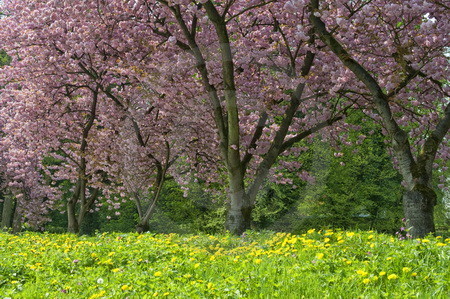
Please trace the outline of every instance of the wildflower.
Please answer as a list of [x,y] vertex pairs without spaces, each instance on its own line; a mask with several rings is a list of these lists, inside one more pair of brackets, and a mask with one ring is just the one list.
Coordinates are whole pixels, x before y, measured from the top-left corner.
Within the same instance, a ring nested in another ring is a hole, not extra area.
[[431,241],[427,239],[422,239],[422,241],[421,239],[422,243],[427,243]]
[[74,262],[72,263],[77,263],[81,261],[77,259],[76,259],[72,261]]
[[160,277],[162,274],[162,272],[160,271],[158,271],[154,273],[155,278],[156,277]]
[[121,288],[122,292],[123,291],[131,290],[132,287],[128,285],[123,285]]
[[386,273],[385,271],[381,271],[379,274],[379,276],[383,276],[387,274]]
[[98,284],[100,284],[104,283],[104,280],[102,278],[98,278],[97,281]]
[[447,244],[440,242],[435,245],[437,246],[441,246],[439,247],[446,246],[447,246]]
[[317,259],[322,259],[324,256],[324,254],[322,253],[317,253],[316,256]]
[[263,261],[260,259],[255,259],[254,262],[255,264],[259,264]]
[[162,295],[165,296],[167,296],[171,293],[167,292],[166,292]]
[[115,268],[111,270],[112,272],[116,273],[120,271],[122,269],[118,268]]
[[398,278],[399,277],[395,274],[392,274],[388,275],[387,279],[388,277],[388,280],[394,280]]
[[363,281],[364,284],[368,284],[370,281],[371,280],[367,278],[366,277]]
[[196,269],[200,267],[200,263],[196,263],[194,266],[195,270]]
[[102,297],[107,293],[105,292],[107,291],[103,290],[98,293],[96,293],[90,296],[89,299],[96,299]]
[[356,273],[362,276],[365,276],[369,273],[363,270],[357,270],[357,272]]
[[407,267],[403,267],[402,270],[404,273],[410,272],[411,270],[411,268]]
[[411,275],[412,277],[416,277],[417,275],[416,271],[415,273],[414,271]]
[[353,232],[347,232],[346,235],[348,237],[352,237],[356,234]]

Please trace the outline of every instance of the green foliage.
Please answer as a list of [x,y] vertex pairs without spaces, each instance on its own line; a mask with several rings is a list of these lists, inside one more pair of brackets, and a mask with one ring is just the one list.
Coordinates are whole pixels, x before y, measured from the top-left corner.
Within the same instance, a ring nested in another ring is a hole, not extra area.
[[[304,221],[299,227],[305,229],[309,227],[329,227],[375,229],[379,231],[392,232],[398,228],[402,213],[401,206],[401,197],[403,190],[401,186],[401,176],[394,170],[391,160],[387,153],[381,132],[371,123],[365,122],[361,115],[356,115],[349,122],[364,124],[363,129],[356,132],[350,132],[348,137],[355,145],[343,146],[338,155],[332,155],[337,151],[324,143],[319,141],[314,144],[311,151],[311,170],[316,178],[316,183],[309,185],[305,191],[305,195],[299,207],[300,213],[305,216]],[[358,142],[361,138],[361,133],[367,137],[362,142]]]
[[180,298],[331,298],[447,298],[450,294],[450,239],[434,238],[401,241],[389,236],[372,232],[345,232],[337,230],[318,231],[310,230],[302,235],[266,232],[262,233],[248,232],[242,238],[226,235],[102,234],[91,237],[83,236],[28,233],[18,236],[0,233],[0,292],[3,297],[20,298],[34,298],[41,295],[50,298],[150,298],[157,297]]
[[6,53],[4,50],[0,50],[0,67],[5,66],[3,65],[8,65],[11,61],[11,59]]

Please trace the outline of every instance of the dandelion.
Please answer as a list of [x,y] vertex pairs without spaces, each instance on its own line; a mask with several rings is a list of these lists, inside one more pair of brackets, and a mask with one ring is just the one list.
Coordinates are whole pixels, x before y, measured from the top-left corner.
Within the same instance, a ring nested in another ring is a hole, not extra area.
[[407,273],[411,271],[411,268],[409,267],[403,267],[402,270],[404,273]]
[[388,277],[388,280],[394,280],[398,278],[399,277],[395,274],[392,274],[388,275],[387,279]]
[[122,292],[123,291],[131,290],[132,287],[128,285],[123,285],[121,288]]
[[357,270],[357,272],[356,273],[362,276],[365,276],[369,273],[363,270]]
[[363,281],[364,284],[368,284],[370,281],[371,280],[367,278],[366,277]]
[[120,271],[122,269],[118,268],[115,268],[111,270],[112,272],[116,273]]
[[322,253],[317,253],[316,256],[317,259],[322,259],[324,256],[324,254]]
[[415,273],[414,271],[411,275],[412,277],[416,277],[417,275],[416,271]]
[[383,276],[387,274],[386,273],[385,271],[381,271],[380,273],[379,271],[379,276]]
[[196,263],[194,266],[195,270],[196,269],[200,267],[200,263]]
[[346,235],[348,237],[352,237],[356,234],[353,232],[347,232]]
[[158,271],[154,273],[155,278],[156,277],[158,277],[162,276],[162,272],[160,271]]
[[262,260],[263,259],[255,259],[254,262],[256,264],[261,264]]

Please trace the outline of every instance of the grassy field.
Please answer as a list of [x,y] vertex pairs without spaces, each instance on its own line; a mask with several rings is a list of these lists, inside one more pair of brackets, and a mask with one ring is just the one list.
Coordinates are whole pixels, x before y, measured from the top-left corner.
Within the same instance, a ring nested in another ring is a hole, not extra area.
[[18,236],[0,233],[0,298],[151,298],[155,297],[178,298],[386,298],[450,298],[450,239],[436,238],[409,240],[398,240],[393,237],[372,232],[317,231],[311,230],[302,235],[269,232],[261,233],[251,232],[240,237],[199,235],[103,234],[92,237],[83,236],[28,233]]

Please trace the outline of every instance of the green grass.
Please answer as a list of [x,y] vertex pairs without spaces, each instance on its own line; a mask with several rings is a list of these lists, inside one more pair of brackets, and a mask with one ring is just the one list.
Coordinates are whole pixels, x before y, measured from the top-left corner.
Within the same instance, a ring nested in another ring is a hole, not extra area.
[[387,298],[448,298],[450,294],[450,239],[434,238],[398,241],[391,236],[368,232],[317,231],[311,230],[306,234],[297,236],[283,233],[249,233],[244,237],[196,235],[104,234],[93,237],[80,237],[69,235],[27,233],[19,236],[0,234],[0,298],[151,298],[156,297],[179,298]]

